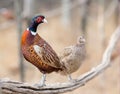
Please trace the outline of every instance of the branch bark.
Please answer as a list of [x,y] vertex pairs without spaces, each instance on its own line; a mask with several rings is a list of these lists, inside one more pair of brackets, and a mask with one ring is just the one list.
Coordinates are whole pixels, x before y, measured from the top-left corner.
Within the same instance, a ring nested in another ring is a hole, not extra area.
[[7,93],[14,94],[21,94],[19,93],[26,94],[48,94],[61,93],[74,90],[75,89],[84,85],[89,81],[98,75],[106,69],[110,64],[110,58],[113,50],[116,44],[116,43],[120,36],[120,27],[118,27],[112,35],[108,46],[103,55],[103,57],[101,63],[86,73],[85,73],[76,79],[75,81],[71,82],[60,83],[52,84],[39,88],[38,88],[34,86],[32,86],[28,84],[15,81],[8,80],[2,79],[0,79],[0,87],[2,94],[9,94]]

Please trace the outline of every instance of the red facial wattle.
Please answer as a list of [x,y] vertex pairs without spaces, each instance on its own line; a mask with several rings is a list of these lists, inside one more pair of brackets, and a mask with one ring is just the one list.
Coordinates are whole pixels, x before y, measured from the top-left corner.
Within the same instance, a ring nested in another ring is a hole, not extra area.
[[40,18],[39,16],[36,20],[37,23],[40,23],[42,20],[41,16]]

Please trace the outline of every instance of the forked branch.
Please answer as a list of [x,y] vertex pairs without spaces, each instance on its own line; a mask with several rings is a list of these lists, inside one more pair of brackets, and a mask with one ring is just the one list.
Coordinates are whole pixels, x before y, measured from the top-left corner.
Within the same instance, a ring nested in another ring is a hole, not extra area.
[[112,35],[108,46],[105,51],[103,55],[103,57],[101,63],[86,73],[85,73],[77,78],[76,81],[70,82],[60,83],[47,85],[47,86],[39,88],[32,86],[29,85],[24,83],[13,81],[2,79],[0,81],[0,85],[2,94],[10,93],[15,94],[21,94],[19,93],[26,94],[48,94],[61,93],[74,90],[75,89],[84,85],[89,81],[98,75],[106,69],[110,64],[110,58],[113,50],[116,44],[116,43],[120,36],[120,27],[118,27]]

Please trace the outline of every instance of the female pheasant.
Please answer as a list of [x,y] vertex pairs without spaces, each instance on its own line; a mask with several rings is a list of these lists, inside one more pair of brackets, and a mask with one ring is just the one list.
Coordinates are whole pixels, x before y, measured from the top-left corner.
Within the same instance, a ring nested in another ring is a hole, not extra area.
[[60,63],[60,61],[56,53],[48,43],[42,38],[38,35],[37,30],[37,26],[42,23],[46,22],[47,24],[47,21],[44,16],[40,15],[39,15],[35,17],[34,17],[31,22],[30,26],[25,30],[22,36],[21,43],[21,47],[24,58],[31,63],[37,67],[43,74],[41,82],[39,85],[41,86],[45,85],[46,73],[50,73],[56,71],[56,72],[60,70],[62,70]]
[[83,60],[85,59],[86,55],[85,40],[83,36],[79,36],[81,37],[78,37],[77,42],[77,44],[64,48],[60,56],[60,58],[62,66],[64,66],[62,71],[58,71],[60,72],[60,74],[64,75],[68,75],[69,80],[73,80],[70,75],[71,73],[72,75],[72,73],[77,71],[81,65]]

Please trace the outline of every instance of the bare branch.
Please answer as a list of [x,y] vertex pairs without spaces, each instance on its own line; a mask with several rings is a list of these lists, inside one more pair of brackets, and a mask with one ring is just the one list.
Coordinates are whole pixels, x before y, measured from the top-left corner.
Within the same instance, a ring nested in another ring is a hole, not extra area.
[[118,27],[115,31],[111,37],[109,44],[103,55],[103,57],[101,63],[97,66],[93,68],[89,71],[76,79],[76,80],[72,82],[60,83],[52,84],[39,88],[34,87],[24,83],[18,82],[7,80],[5,80],[1,79],[0,82],[1,92],[4,94],[9,93],[16,94],[20,93],[25,94],[48,94],[61,93],[73,90],[84,85],[89,81],[98,75],[106,69],[110,64],[110,58],[113,50],[116,44],[116,43],[120,36],[120,27]]

